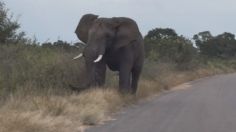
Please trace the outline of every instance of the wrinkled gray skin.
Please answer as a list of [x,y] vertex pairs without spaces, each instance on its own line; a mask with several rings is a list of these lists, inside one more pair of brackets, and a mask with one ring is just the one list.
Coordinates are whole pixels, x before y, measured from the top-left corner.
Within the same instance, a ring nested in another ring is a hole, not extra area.
[[[96,15],[90,14],[85,14],[81,19],[77,27],[75,32],[79,39],[86,44],[83,54],[85,60],[87,72],[88,80],[87,87],[96,86],[100,86],[104,85],[105,81],[106,65],[113,71],[119,71],[119,87],[121,92],[136,94],[139,79],[143,65],[144,57],[144,47],[143,38],[141,34],[135,21],[129,18],[122,17],[104,18],[100,18]],[[95,64],[94,61],[100,54],[103,55],[102,60]]]

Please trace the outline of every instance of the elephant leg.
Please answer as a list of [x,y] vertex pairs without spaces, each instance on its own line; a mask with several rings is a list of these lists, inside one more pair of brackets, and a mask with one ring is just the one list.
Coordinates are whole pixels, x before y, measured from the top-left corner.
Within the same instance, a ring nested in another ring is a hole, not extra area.
[[106,72],[106,64],[102,62],[101,62],[97,64],[96,63],[95,72],[95,81],[97,82],[95,82],[97,86],[103,86],[105,82]]
[[134,94],[136,93],[138,85],[138,83],[140,76],[141,72],[141,68],[136,68],[135,70],[135,67],[132,71],[132,78],[131,89],[132,89],[131,93]]
[[131,72],[130,68],[129,68],[126,66],[125,66],[121,68],[119,74],[119,87],[121,92],[125,93],[129,93],[130,91],[130,86]]

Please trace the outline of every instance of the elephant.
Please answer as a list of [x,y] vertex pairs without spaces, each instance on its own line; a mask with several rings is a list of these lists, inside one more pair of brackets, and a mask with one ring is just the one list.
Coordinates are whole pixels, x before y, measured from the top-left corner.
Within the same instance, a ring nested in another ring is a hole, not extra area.
[[77,59],[83,57],[85,61],[85,64],[88,83],[85,85],[88,87],[98,86],[99,87],[104,85],[105,81],[106,72],[107,66],[110,70],[119,72],[119,91],[127,93],[135,94],[137,90],[138,84],[144,61],[144,42],[143,38],[135,21],[130,18],[124,17],[120,17],[104,18],[97,15],[91,14],[84,14],[81,18],[77,27],[75,33],[80,40],[86,45],[82,53],[72,59]]

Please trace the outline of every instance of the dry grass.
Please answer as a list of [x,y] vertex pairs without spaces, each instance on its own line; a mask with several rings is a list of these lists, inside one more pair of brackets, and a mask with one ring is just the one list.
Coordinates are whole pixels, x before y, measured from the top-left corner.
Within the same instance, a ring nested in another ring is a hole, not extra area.
[[219,67],[219,66],[213,64],[209,65],[207,65],[204,67],[200,67],[195,69],[189,70],[185,70],[183,71],[174,69],[170,64],[160,64],[156,66],[158,67],[149,67],[149,71],[150,70],[156,71],[156,73],[152,73],[152,75],[151,79],[146,77],[142,78],[140,82],[139,89],[137,95],[138,98],[144,98],[148,97],[152,95],[155,95],[159,93],[164,90],[168,90],[174,87],[183,83],[197,79],[204,77],[209,76],[220,74],[231,73],[236,71],[236,70],[233,65],[224,65],[224,64]]
[[3,132],[53,132],[78,131],[81,125],[93,125],[107,118],[110,113],[119,109],[120,109],[124,102],[121,96],[115,90],[101,89],[94,89],[92,90],[86,91],[80,94],[73,94],[65,96],[57,96],[53,95],[41,96],[11,97],[4,106],[0,108],[0,131]]

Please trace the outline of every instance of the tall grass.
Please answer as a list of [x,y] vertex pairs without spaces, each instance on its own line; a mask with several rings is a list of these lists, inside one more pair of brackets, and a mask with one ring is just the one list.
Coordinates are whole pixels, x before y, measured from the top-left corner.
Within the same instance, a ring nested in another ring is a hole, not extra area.
[[145,63],[142,76],[139,84],[139,88],[136,96],[126,95],[122,95],[117,91],[118,81],[117,73],[108,72],[106,85],[102,88],[95,88],[84,91],[80,93],[75,93],[68,88],[69,84],[76,86],[84,82],[85,73],[83,73],[84,69],[83,61],[72,61],[71,58],[79,53],[79,49],[74,48],[70,49],[42,47],[35,45],[1,45],[0,48],[0,132],[61,132],[68,131],[75,132],[81,130],[83,125],[93,125],[105,120],[109,120],[109,115],[127,105],[136,101],[159,93],[164,90],[168,90],[172,87],[182,83],[206,76],[224,73],[234,72],[236,68],[236,61],[232,60],[221,60],[217,59],[205,60],[195,60],[190,63],[180,67],[180,66],[174,63],[166,62],[154,62],[146,60]]

